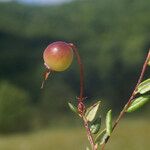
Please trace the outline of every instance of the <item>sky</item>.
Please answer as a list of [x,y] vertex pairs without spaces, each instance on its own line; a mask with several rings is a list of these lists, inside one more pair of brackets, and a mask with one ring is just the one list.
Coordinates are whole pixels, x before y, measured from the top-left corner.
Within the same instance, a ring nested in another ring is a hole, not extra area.
[[[30,4],[59,4],[64,2],[68,2],[72,0],[15,0],[17,1]],[[7,2],[12,1],[14,0],[0,0],[0,2]]]

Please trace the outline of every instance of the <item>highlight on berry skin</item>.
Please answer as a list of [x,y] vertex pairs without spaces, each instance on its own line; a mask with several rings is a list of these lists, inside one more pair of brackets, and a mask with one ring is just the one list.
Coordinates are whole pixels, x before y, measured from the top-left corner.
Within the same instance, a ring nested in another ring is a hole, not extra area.
[[54,42],[48,45],[46,49],[45,49],[43,54],[44,64],[46,68],[46,72],[44,74],[44,80],[42,84],[41,88],[43,88],[44,82],[48,77],[51,71],[52,72],[60,72],[65,70],[68,69],[72,62],[73,58],[73,50],[71,46],[67,43],[62,41],[56,41],[58,42]]

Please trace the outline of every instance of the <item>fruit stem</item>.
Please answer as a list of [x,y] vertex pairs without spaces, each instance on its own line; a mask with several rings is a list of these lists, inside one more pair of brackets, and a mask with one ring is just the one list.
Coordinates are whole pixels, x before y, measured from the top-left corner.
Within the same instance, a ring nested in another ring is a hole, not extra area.
[[80,94],[78,98],[78,109],[80,117],[83,119],[83,123],[86,130],[87,136],[91,146],[92,150],[97,150],[97,146],[95,145],[93,137],[91,132],[89,126],[88,122],[84,115],[85,111],[85,106],[83,102],[85,98],[83,93],[84,91],[84,71],[82,62],[79,54],[77,49],[75,45],[71,43],[69,43],[70,46],[73,50],[77,58],[77,60],[80,70]]
[[71,43],[68,44],[72,47],[72,48],[77,58],[77,62],[78,62],[80,69],[80,91],[79,102],[82,102],[84,99],[83,90],[84,92],[84,70],[83,72],[84,68],[83,70],[83,65],[79,54],[77,49],[75,45]]
[[[132,101],[136,95],[136,93],[137,89],[143,78],[146,71],[146,69],[148,65],[148,63],[150,59],[150,49],[147,55],[146,59],[143,65],[140,76],[134,89],[128,101],[120,113],[113,126],[112,131],[113,132],[116,127],[117,126],[119,122],[122,118],[126,112],[126,111],[129,107]],[[108,141],[110,137],[110,135],[107,140],[103,145],[102,143],[102,150],[104,150],[105,146]]]

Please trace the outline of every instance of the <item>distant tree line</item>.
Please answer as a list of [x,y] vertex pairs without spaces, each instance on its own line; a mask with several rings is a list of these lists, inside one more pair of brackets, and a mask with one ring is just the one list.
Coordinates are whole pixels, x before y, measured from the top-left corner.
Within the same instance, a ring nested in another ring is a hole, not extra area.
[[[139,69],[141,68],[144,57],[150,45],[150,21],[149,17],[150,11],[150,1],[148,0],[143,1],[139,0],[134,0],[130,1],[124,0],[90,0],[82,1],[78,0],[63,5],[53,6],[35,6],[23,5],[16,3],[0,3],[0,81],[0,88],[7,84],[7,91],[11,93],[12,86],[16,89],[18,94],[22,94],[22,99],[28,99],[26,103],[20,104],[25,110],[31,114],[30,117],[39,116],[39,120],[43,120],[43,122],[51,118],[53,113],[60,115],[67,114],[68,111],[66,102],[70,100],[75,101],[79,91],[79,76],[77,64],[75,60],[70,69],[65,72],[53,74],[46,83],[45,87],[41,92],[40,87],[42,79],[42,74],[44,70],[42,55],[43,51],[49,43],[60,40],[74,43],[78,47],[84,64],[85,72],[85,83],[86,87],[85,92],[90,102],[98,98],[103,99],[104,105],[110,105],[118,109],[125,103],[124,97],[128,98],[130,92],[138,77]],[[0,101],[13,100],[4,96],[1,96],[1,90],[0,92]],[[25,117],[24,122],[31,119],[26,119],[29,113],[22,113]],[[0,116],[4,112],[0,110]],[[5,109],[11,109],[11,104],[9,107]],[[0,120],[0,129],[1,127],[1,118]],[[23,92],[19,92],[18,88],[22,91]],[[28,111],[29,108],[33,111]],[[12,99],[17,99],[18,95],[17,97]],[[19,114],[20,107],[18,111]]]

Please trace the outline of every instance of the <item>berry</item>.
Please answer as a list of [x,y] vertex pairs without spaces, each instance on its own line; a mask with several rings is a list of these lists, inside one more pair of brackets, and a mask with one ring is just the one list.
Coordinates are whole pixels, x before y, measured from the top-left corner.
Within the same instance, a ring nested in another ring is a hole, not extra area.
[[52,43],[44,50],[43,58],[45,63],[45,65],[49,70],[56,71],[63,71],[67,69],[71,64],[73,59],[73,51],[70,45],[67,43],[60,41]]

